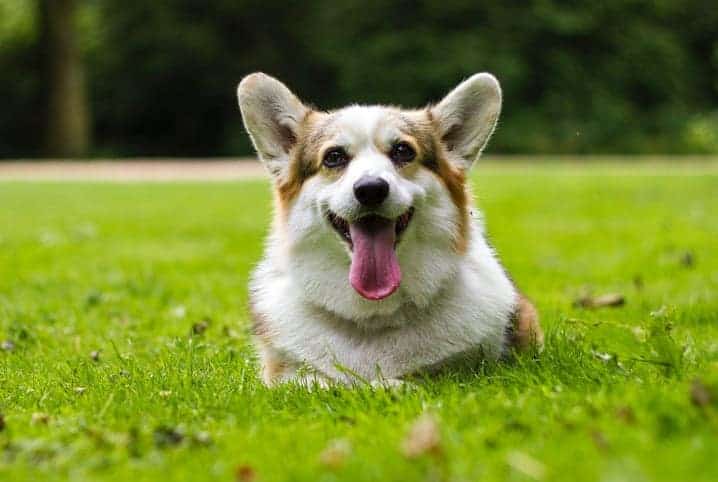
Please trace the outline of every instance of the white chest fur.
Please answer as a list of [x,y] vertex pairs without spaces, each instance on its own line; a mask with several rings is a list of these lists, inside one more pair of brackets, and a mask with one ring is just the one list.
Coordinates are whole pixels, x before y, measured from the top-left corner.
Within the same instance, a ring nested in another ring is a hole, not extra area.
[[[458,260],[446,260],[450,264],[456,261],[456,268],[423,307],[411,302],[404,303],[390,313],[374,315],[360,320],[348,319],[331,311],[331,300],[319,305],[313,296],[307,296],[306,272],[297,275],[296,268],[271,242],[264,259],[255,271],[251,288],[253,309],[261,317],[264,349],[271,349],[284,365],[294,366],[306,364],[327,378],[347,381],[353,373],[370,380],[380,377],[399,378],[428,367],[434,367],[458,354],[479,350],[488,358],[497,358],[504,348],[506,329],[517,304],[517,292],[476,225],[468,252]],[[335,292],[356,295],[345,280],[335,279]],[[328,273],[313,273],[320,278]]]

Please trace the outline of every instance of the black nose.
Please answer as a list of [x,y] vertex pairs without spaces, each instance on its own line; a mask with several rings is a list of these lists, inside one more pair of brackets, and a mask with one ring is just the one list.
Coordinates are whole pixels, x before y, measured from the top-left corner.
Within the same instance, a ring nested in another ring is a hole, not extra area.
[[385,200],[389,193],[389,184],[383,179],[379,177],[367,176],[363,176],[354,184],[353,188],[356,199],[364,206],[369,207],[376,207],[382,203]]

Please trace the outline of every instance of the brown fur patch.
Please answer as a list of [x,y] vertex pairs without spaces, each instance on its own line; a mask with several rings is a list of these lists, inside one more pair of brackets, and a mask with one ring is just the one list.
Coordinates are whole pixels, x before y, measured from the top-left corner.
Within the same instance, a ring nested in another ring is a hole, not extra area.
[[277,191],[279,195],[280,206],[286,207],[298,194],[305,180],[315,174],[319,169],[317,152],[322,138],[311,134],[316,123],[318,123],[323,114],[317,111],[309,110],[300,124],[295,141],[290,151],[290,163],[287,175],[277,183]]
[[262,377],[265,383],[270,385],[277,379],[290,367],[290,363],[272,348],[272,340],[273,334],[271,329],[266,321],[265,316],[259,312],[250,304],[250,315],[252,319],[252,332],[255,338],[255,342],[259,349]]
[[539,323],[538,312],[532,303],[524,296],[520,294],[518,300],[516,310],[513,316],[511,334],[510,332],[508,347],[522,351],[533,347],[542,348],[544,340],[543,333]]
[[251,330],[253,335],[263,342],[269,344],[271,341],[272,333],[268,323],[266,321],[265,316],[254,307],[250,301],[249,309],[251,321],[252,321]]
[[437,136],[438,128],[429,108],[425,112],[431,126],[431,136],[430,141],[432,156],[427,156],[424,165],[441,179],[449,192],[451,198],[457,209],[459,216],[459,226],[454,247],[458,253],[464,253],[468,247],[469,237],[469,203],[470,197],[466,183],[466,177],[464,171],[449,161],[444,144]]
[[262,349],[262,376],[265,382],[270,385],[284,373],[289,367],[289,363],[270,348]]

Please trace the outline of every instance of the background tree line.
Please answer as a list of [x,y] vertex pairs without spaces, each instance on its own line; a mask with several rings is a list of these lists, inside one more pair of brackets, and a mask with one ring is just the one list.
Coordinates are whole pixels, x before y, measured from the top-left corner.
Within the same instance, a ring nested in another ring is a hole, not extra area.
[[251,152],[236,105],[234,88],[242,76],[258,69],[281,78],[305,99],[327,109],[351,102],[382,102],[414,106],[437,100],[452,86],[475,71],[491,71],[501,80],[505,95],[505,109],[490,151],[498,153],[718,153],[718,8],[709,0],[641,0],[567,1],[551,0],[478,2],[474,0],[409,1],[365,0],[278,2],[251,0],[169,0],[146,2],[119,0],[0,0],[0,157],[57,156],[186,156],[245,155]]

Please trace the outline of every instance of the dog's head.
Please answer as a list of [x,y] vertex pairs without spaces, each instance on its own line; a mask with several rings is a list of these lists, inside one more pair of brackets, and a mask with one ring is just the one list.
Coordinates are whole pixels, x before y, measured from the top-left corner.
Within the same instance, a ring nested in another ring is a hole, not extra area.
[[277,199],[277,218],[270,247],[279,256],[285,256],[286,264],[302,282],[304,294],[313,302],[354,320],[392,312],[408,301],[424,307],[456,268],[470,239],[469,198],[465,184],[466,172],[478,157],[494,129],[501,108],[501,92],[497,80],[489,74],[477,74],[460,84],[438,104],[418,111],[382,106],[352,106],[328,113],[304,105],[282,82],[257,72],[244,78],[238,88],[239,103],[245,125],[260,157],[275,180]]

